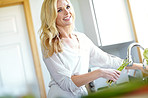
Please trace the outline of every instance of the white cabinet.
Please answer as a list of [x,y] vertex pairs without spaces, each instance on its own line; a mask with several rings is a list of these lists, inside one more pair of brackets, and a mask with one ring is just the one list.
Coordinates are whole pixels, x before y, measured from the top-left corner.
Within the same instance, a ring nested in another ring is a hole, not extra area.
[[131,28],[129,19],[128,14],[128,9],[127,9],[125,0],[93,0],[94,7],[96,18],[98,25],[100,35],[101,39],[101,42],[103,46],[106,45],[116,44],[125,42],[132,41],[133,39],[132,34],[132,30]]
[[[84,29],[84,32],[96,45],[103,46],[111,45],[116,44],[128,42],[134,40],[132,28],[130,21],[126,0],[70,0],[73,1],[78,2],[78,4],[77,6],[79,7],[80,15],[78,16],[81,16]],[[76,10],[75,9],[76,15],[78,10]],[[78,18],[80,18],[76,16],[76,20]],[[75,5],[74,6],[75,8]],[[77,28],[77,25],[76,26]]]

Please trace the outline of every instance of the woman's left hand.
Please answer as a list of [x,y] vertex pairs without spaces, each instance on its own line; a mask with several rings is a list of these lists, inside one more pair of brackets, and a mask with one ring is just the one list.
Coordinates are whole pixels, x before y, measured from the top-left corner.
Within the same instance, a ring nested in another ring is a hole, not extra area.
[[144,73],[148,74],[148,67],[147,65],[144,69],[143,66],[143,64],[141,63],[133,63],[133,65],[131,66],[126,66],[125,70],[126,69],[138,69],[142,71]]

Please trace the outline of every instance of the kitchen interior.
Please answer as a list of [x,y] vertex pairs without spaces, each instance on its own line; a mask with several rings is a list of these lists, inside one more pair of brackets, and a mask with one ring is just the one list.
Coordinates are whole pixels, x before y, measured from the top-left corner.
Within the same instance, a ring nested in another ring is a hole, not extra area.
[[[104,51],[108,53],[119,57],[123,59],[126,59],[128,54],[128,48],[131,44],[136,42],[140,44],[143,48],[148,48],[148,43],[147,45],[148,40],[147,35],[148,37],[148,11],[147,13],[148,7],[148,1],[146,0],[70,0],[73,5],[75,12],[76,17],[75,24],[75,30],[86,34],[92,41],[92,42]],[[36,70],[35,66],[29,67],[25,67],[23,76],[25,77],[24,81],[23,80],[18,81],[24,83],[21,83],[17,85],[19,86],[13,89],[13,83],[13,82],[17,82],[13,80],[11,85],[5,87],[6,83],[7,84],[11,82],[5,83],[2,82],[4,78],[3,74],[7,75],[5,71],[2,71],[3,66],[1,63],[0,68],[0,97],[6,95],[19,96],[29,92],[30,93],[36,96],[34,97],[37,98],[44,98],[42,95],[40,85],[40,79],[36,74],[35,70]],[[42,73],[42,76],[44,85],[45,92],[44,92],[47,96],[49,88],[48,85],[50,81],[50,76],[42,59],[42,55],[40,47],[40,41],[38,31],[40,27],[40,11],[43,0],[29,0],[32,17],[35,33],[37,45],[39,56]],[[131,79],[136,78],[143,80],[148,80],[147,78],[148,74],[144,74],[142,71],[138,70],[129,70],[129,72],[126,71],[128,70],[123,70],[119,79],[115,84],[119,84],[126,83],[131,81]],[[89,92],[98,91],[96,90],[109,86],[106,82],[107,80],[103,78],[100,78],[96,80],[91,82],[93,84],[87,84]],[[137,63],[141,62],[142,64],[143,56],[143,49],[139,48],[136,47],[138,46],[133,46],[131,50],[132,60]],[[95,67],[92,65],[90,65],[90,71],[91,71],[96,69],[100,67]],[[26,76],[28,72],[31,74],[31,70],[34,73],[30,76]],[[31,96],[26,98],[31,98],[35,96]],[[31,83],[30,84],[26,86],[27,83]],[[26,85],[24,82],[27,81]],[[3,36],[1,35],[0,35],[1,38]],[[3,58],[2,55],[0,58]],[[16,85],[18,84],[17,83],[14,83]],[[17,79],[17,77],[14,78]],[[28,80],[26,79],[29,78]],[[28,91],[25,90],[27,89]]]
[[[148,26],[148,22],[147,24],[146,22],[148,19],[143,17],[148,16],[146,9],[148,9],[148,7],[146,8],[147,3],[148,5],[148,1],[144,0],[93,0],[71,0],[72,3],[74,7],[76,15],[76,30],[83,32],[100,48],[104,51],[111,54],[119,57],[123,59],[126,59],[128,55],[128,47],[133,43],[138,42],[142,47],[147,48],[146,42],[148,42],[147,38],[143,38],[142,34],[147,35],[148,30],[146,30],[146,26]],[[145,74],[140,70],[129,70],[127,73],[127,70],[123,70],[120,77],[116,83],[116,84],[120,84],[124,83],[129,82],[134,78],[144,79],[144,76],[146,80],[147,74],[145,77]],[[143,49],[141,48],[137,49],[137,47],[133,46],[131,50],[131,54],[132,56],[133,62],[137,63],[142,62],[143,57],[138,57],[143,55]],[[106,82],[107,80],[103,78],[100,78],[92,82],[91,87],[91,91],[96,91],[99,89],[104,88],[109,86]],[[90,65],[90,70],[94,70],[98,68]]]

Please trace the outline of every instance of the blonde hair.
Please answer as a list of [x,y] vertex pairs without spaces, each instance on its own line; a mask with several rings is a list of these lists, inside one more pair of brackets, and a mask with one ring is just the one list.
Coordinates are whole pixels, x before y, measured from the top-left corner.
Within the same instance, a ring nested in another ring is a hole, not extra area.
[[[60,39],[58,30],[56,26],[57,10],[57,0],[44,0],[43,5],[42,3],[41,14],[41,26],[40,30],[41,32],[40,36],[41,44],[43,55],[45,58],[48,57],[52,56],[54,52],[55,53],[61,52],[63,51],[62,47],[62,43]],[[71,29],[71,32],[74,28],[74,23],[75,17],[74,10],[71,4],[72,13],[73,20],[73,24],[70,29]],[[69,2],[71,1],[66,0],[70,5],[71,3]]]

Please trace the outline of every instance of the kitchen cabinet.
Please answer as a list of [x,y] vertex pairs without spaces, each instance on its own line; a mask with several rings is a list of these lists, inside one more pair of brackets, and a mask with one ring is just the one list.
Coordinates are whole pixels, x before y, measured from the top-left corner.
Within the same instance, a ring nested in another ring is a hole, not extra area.
[[[82,18],[82,23],[84,31],[83,32],[98,46],[104,46],[116,44],[122,43],[129,42],[134,40],[132,28],[129,17],[127,5],[125,0],[70,0],[73,2],[71,3],[76,2],[79,4],[75,5],[74,4],[74,8],[77,8],[77,10],[75,10],[76,14],[76,20],[80,17]],[[78,11],[79,13],[79,15],[77,15]],[[77,24],[79,23],[75,23]],[[77,25],[76,26],[77,29]]]

